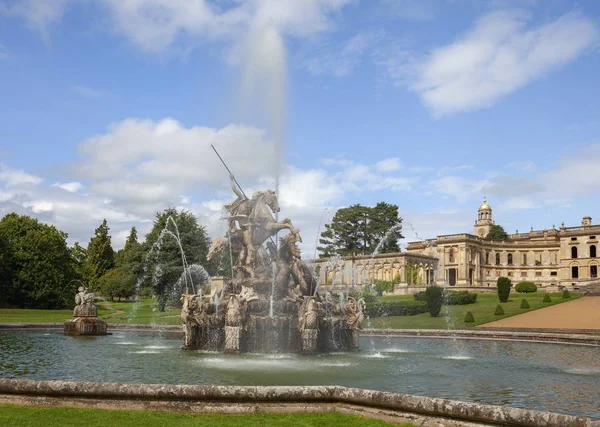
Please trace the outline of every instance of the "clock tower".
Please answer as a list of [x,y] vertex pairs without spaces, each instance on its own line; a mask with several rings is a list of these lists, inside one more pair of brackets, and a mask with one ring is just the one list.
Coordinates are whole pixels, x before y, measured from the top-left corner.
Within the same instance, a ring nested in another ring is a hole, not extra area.
[[484,196],[483,202],[480,206],[478,210],[478,217],[474,227],[475,235],[481,238],[485,238],[487,235],[490,229],[494,224],[492,216],[492,210],[490,206],[487,202]]

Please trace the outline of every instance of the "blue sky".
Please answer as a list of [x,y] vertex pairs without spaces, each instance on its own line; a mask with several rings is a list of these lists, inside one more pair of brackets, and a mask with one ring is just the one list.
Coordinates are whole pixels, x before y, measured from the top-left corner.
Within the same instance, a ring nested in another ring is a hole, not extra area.
[[[219,1],[199,0],[8,0],[0,3],[0,210],[30,214],[69,232],[70,240],[86,243],[104,216],[108,219],[116,248],[122,245],[131,225],[148,232],[154,213],[171,205],[193,210],[214,236],[224,232],[220,206],[231,198],[227,175],[209,147],[212,142],[220,150],[247,192],[274,184],[279,145],[282,149],[280,196],[283,216],[290,216],[303,232],[305,250],[312,254],[320,218],[330,219],[336,208],[354,203],[371,204],[381,201],[398,204],[406,223],[410,222],[420,237],[471,231],[478,206],[486,195],[496,218],[508,231],[550,228],[554,224],[578,225],[583,215],[595,217],[599,207],[600,111],[600,4],[595,1],[558,1],[274,0]],[[407,224],[404,234],[410,241],[418,237]]]

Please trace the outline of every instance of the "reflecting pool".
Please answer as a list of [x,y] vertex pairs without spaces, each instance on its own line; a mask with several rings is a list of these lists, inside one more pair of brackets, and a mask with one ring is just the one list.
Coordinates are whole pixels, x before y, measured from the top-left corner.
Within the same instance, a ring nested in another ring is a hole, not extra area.
[[361,338],[362,352],[331,354],[310,357],[282,354],[269,355],[249,354],[236,356],[194,351],[182,351],[182,335],[165,332],[117,332],[113,335],[98,337],[69,337],[55,331],[0,331],[0,378],[58,379],[79,381],[149,383],[237,385],[339,385],[534,409],[600,418],[600,347],[505,341],[413,338]]

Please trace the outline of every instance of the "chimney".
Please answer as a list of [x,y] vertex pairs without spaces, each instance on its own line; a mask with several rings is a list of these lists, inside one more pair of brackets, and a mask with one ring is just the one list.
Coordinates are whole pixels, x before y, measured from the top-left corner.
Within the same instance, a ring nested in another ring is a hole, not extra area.
[[582,220],[582,226],[591,226],[592,224],[592,218],[589,216],[584,216]]

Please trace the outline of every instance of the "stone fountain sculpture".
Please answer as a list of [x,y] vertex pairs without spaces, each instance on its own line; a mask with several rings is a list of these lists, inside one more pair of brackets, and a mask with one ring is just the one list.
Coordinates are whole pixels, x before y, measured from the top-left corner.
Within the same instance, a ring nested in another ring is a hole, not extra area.
[[75,306],[72,318],[65,322],[64,327],[64,334],[69,335],[107,335],[107,324],[97,317],[97,310],[94,303],[95,299],[94,293],[88,292],[86,288],[80,286],[75,297]]
[[[287,217],[279,223],[273,215],[280,210],[275,192],[269,190],[255,192],[250,199],[237,188],[235,178],[231,175],[231,187],[238,198],[226,206],[228,213],[228,231],[225,237],[215,239],[209,251],[208,260],[222,250],[232,258],[232,278],[226,280],[220,294],[213,293],[207,296],[188,294],[182,296],[183,307],[181,316],[184,324],[185,337],[184,348],[189,349],[215,350],[230,353],[254,352],[269,353],[279,352],[309,354],[320,352],[352,350],[358,350],[358,331],[361,326],[363,305],[353,300],[355,305],[334,303],[332,299],[323,300],[317,292],[318,283],[311,270],[302,260],[298,243],[302,242],[300,232]],[[284,230],[288,232],[284,237],[280,238],[278,248],[273,239],[277,233]]]

